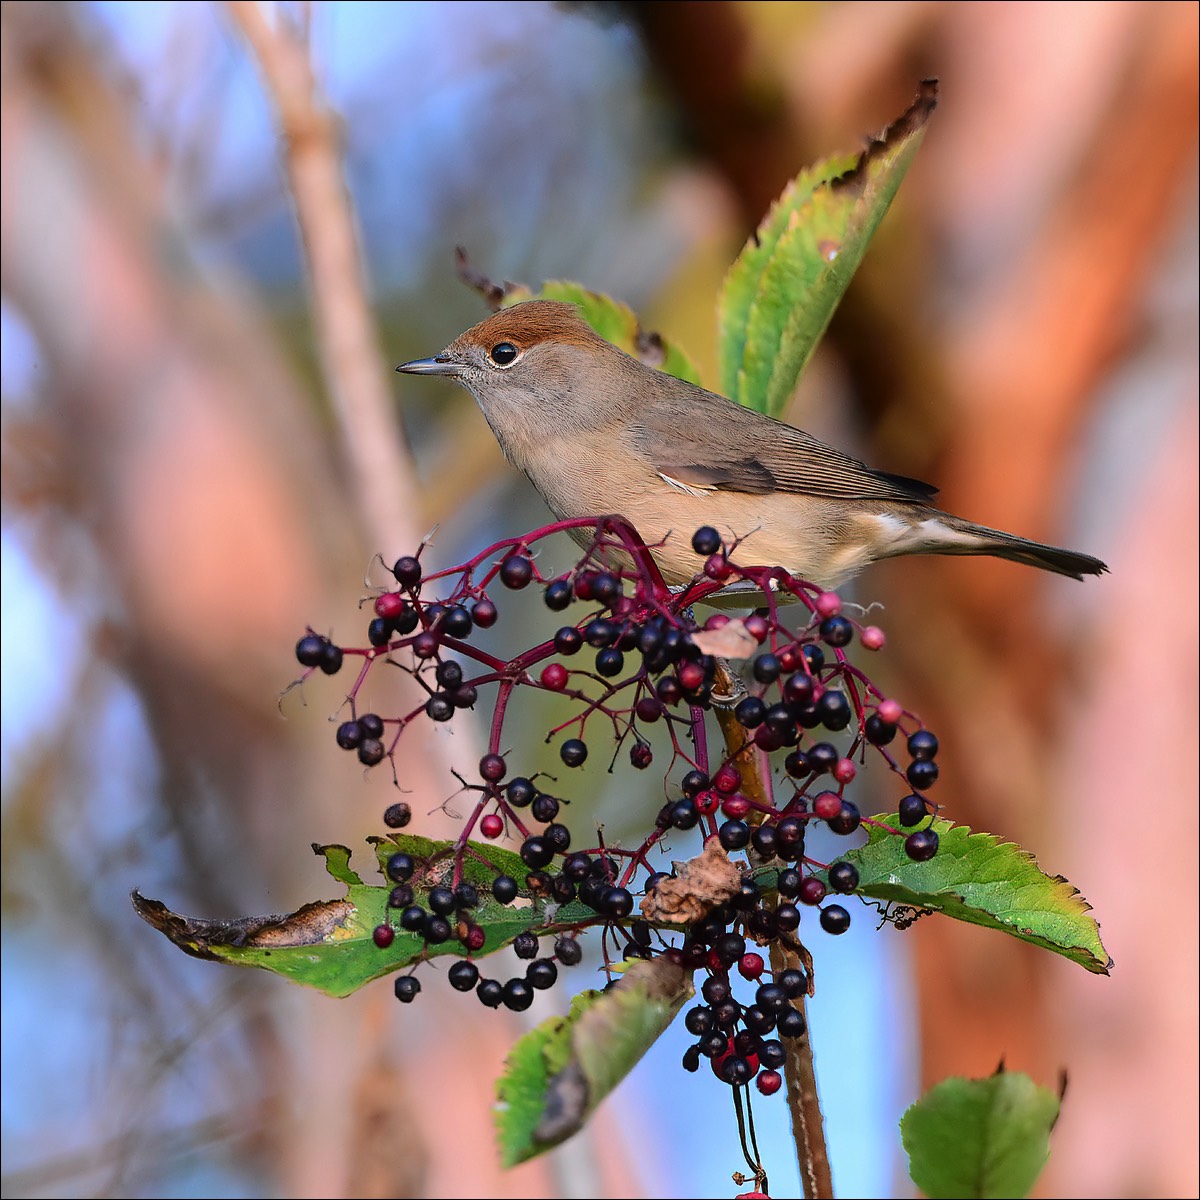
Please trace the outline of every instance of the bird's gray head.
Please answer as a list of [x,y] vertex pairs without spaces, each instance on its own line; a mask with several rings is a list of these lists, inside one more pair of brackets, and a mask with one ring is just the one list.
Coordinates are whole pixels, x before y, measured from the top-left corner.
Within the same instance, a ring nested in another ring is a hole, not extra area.
[[601,381],[607,372],[625,373],[631,360],[592,331],[572,304],[539,300],[521,303],[499,311],[461,334],[440,355],[399,365],[397,370],[413,374],[442,375],[454,378],[471,391],[505,451],[518,452],[523,444],[575,429],[594,428],[610,420],[627,396],[627,388],[603,386]]

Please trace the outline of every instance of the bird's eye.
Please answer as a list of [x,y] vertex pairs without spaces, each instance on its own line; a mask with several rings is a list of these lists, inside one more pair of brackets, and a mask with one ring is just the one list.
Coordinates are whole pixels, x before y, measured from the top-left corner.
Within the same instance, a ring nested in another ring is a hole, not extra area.
[[494,346],[489,353],[491,358],[498,366],[507,366],[514,362],[518,355],[518,350],[512,343],[502,342]]

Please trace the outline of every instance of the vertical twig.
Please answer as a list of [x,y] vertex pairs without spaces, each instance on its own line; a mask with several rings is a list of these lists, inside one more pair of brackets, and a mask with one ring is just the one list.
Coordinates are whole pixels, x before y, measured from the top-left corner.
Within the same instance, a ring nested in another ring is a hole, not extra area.
[[[807,1028],[805,997],[801,995],[790,1002],[805,1017],[806,1031],[803,1036],[783,1040],[787,1054],[784,1071],[794,1141],[806,1200],[833,1200],[832,1180],[816,1078],[811,1038]],[[744,730],[728,705],[713,705],[729,757],[741,774],[743,794],[752,802],[766,803],[769,794],[762,778],[753,745],[747,741]],[[775,940],[770,945],[770,962],[776,976],[788,969],[803,969],[811,984],[812,974],[798,952]],[[737,694],[738,682],[722,663],[718,668],[713,690],[728,695]]]

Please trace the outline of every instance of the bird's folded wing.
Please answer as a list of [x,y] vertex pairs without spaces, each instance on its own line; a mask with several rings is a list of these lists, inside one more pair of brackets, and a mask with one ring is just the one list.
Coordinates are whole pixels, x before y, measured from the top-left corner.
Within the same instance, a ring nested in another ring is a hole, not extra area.
[[670,412],[649,411],[628,427],[629,445],[669,481],[689,489],[731,491],[752,494],[785,492],[844,499],[876,499],[928,504],[938,491],[934,486],[913,479],[875,470],[797,429],[727,402],[704,412],[693,412],[691,421],[676,421]]

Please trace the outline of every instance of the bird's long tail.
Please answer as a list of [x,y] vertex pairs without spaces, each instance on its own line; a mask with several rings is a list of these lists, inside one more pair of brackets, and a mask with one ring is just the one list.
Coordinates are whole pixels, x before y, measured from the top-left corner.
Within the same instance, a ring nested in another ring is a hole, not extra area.
[[898,553],[923,553],[994,556],[1081,580],[1088,575],[1098,575],[1108,571],[1107,565],[1097,558],[1083,553],[1044,544],[966,521],[948,514],[939,512],[930,514],[914,525],[904,547],[898,549]]

